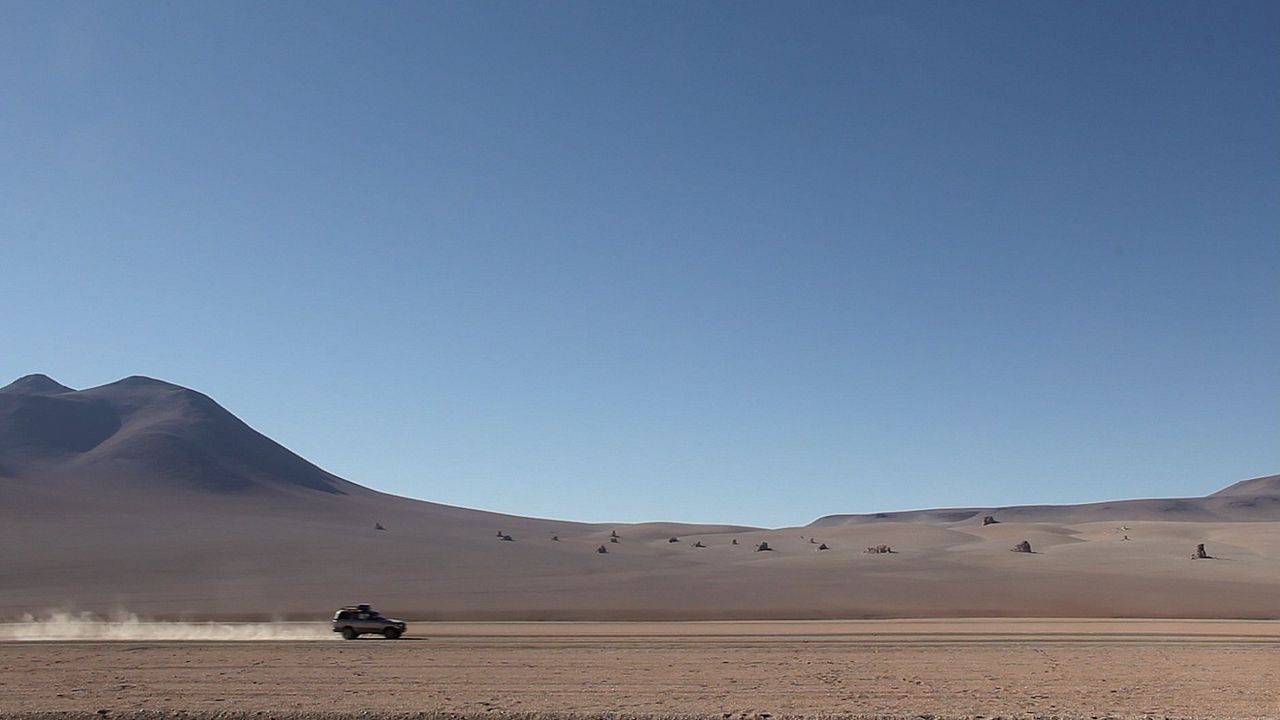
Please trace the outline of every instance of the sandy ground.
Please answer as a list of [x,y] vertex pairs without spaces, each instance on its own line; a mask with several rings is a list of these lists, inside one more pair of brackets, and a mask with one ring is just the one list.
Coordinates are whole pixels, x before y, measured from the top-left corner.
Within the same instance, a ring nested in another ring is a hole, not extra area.
[[666,623],[419,623],[404,640],[158,641],[10,641],[0,643],[0,715],[8,717],[107,714],[114,717],[181,711],[197,714],[260,713],[277,717],[377,713],[448,713],[499,718],[532,712],[567,718],[617,713],[642,716],[765,717],[836,715],[906,717],[1139,717],[1280,718],[1280,622],[1200,621],[911,620],[905,621]]
[[[500,542],[489,522],[432,508],[414,514],[389,501],[364,513],[293,511],[155,512],[144,518],[100,512],[0,519],[0,621],[67,611],[164,619],[295,620],[327,618],[341,605],[368,601],[392,616],[462,621],[535,620],[638,621],[800,619],[915,617],[1144,617],[1280,619],[1280,522],[1003,523],[986,527],[974,522],[945,526],[888,522],[820,529],[732,530],[669,525],[561,527],[539,521],[506,519],[497,529],[514,534],[515,542]],[[1196,544],[1205,542],[1214,560],[1191,560]],[[1035,555],[1009,552],[1022,538],[1031,540]],[[866,554],[865,547],[889,543],[894,554]],[[768,542],[773,552],[754,552],[759,542]],[[373,517],[388,529],[378,532]]]

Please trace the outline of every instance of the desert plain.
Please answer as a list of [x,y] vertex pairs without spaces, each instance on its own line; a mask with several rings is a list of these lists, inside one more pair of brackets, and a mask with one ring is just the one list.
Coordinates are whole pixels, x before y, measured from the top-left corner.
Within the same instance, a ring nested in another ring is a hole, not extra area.
[[[801,526],[775,528],[683,523],[588,523],[505,515],[388,495],[330,474],[264,436],[199,392],[142,376],[77,391],[43,376],[28,376],[0,390],[0,717],[109,717],[617,717],[780,718],[784,717],[1085,718],[1120,717],[1279,718],[1280,687],[1280,476],[1214,479],[1198,497],[828,515]],[[360,601],[411,622],[405,639],[341,641],[324,624],[338,606]]]
[[625,623],[417,623],[403,640],[330,640],[325,626],[288,626],[277,641],[20,641],[15,626],[4,627],[10,640],[0,643],[0,715],[9,718],[95,717],[490,717],[783,718],[787,717],[980,718],[1280,718],[1280,622],[1039,619],[1035,620],[930,620]]

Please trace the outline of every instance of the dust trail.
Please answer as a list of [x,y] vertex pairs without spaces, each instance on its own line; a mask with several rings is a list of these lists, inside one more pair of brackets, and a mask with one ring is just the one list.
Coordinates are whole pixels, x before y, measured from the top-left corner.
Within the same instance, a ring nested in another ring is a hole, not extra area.
[[20,622],[0,624],[0,641],[83,640],[185,640],[218,641],[307,640],[331,639],[333,635],[328,626],[322,623],[306,622],[254,622],[236,623],[214,622],[167,622],[142,620],[132,613],[123,613],[106,619],[87,613],[53,612],[42,616],[24,615]]

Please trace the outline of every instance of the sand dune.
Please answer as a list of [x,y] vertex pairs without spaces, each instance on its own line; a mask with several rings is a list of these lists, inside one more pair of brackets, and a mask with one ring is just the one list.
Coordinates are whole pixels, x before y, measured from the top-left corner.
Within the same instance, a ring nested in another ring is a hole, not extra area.
[[[368,600],[401,617],[462,619],[694,619],[973,616],[1270,618],[1280,616],[1280,476],[1245,481],[1203,498],[1125,501],[1073,506],[950,509],[825,517],[806,527],[772,529],[671,524],[601,525],[526,518],[458,508],[382,494],[325,472],[252,429],[203,394],[142,377],[77,392],[43,376],[30,376],[0,390],[0,620],[59,610],[180,619],[316,618],[344,603]],[[1189,553],[1202,541],[1216,560],[1193,561]],[[1011,545],[1030,540],[1035,554],[1012,553]],[[891,545],[893,554],[865,554],[866,546]],[[1001,522],[983,527],[984,514]],[[761,541],[775,550],[754,552]]]

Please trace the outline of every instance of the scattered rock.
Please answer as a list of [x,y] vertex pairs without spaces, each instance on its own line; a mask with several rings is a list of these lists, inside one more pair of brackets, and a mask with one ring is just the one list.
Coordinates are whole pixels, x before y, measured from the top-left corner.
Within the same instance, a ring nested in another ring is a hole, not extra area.
[[999,521],[994,518],[994,516],[989,515],[982,517],[982,525],[985,526],[993,524],[998,524]]
[[670,543],[678,543],[679,539],[676,537],[670,537],[668,541]]
[[375,530],[381,531],[385,531],[385,527],[381,524],[379,523],[375,523]]
[[599,554],[608,554],[608,550],[606,546],[602,545],[600,546],[599,546],[596,552]]
[[813,538],[811,538],[813,537],[809,538],[809,543],[812,544],[816,544],[817,541]]
[[616,544],[620,543],[620,542],[619,538],[615,536],[611,536],[610,541],[612,543]]
[[863,552],[869,554],[891,554],[894,552],[889,545],[880,544],[882,545],[878,545],[869,547]]
[[1026,540],[1022,540],[1014,546],[1011,550],[1015,552],[1026,553],[1032,553],[1034,552],[1030,543]]
[[503,541],[511,542],[514,541],[512,536],[510,535],[502,535],[500,539]]
[[504,533],[500,530],[499,530],[496,535],[499,539],[500,538],[504,537]]
[[559,542],[560,540],[559,536],[557,535],[553,535],[551,539],[552,541]]
[[829,548],[825,543],[821,543],[817,549],[818,551],[822,551],[829,550]]
[[611,534],[611,538],[617,538],[619,537],[616,531],[612,531]]
[[762,542],[757,545],[755,552],[769,551],[773,551],[773,548],[770,547],[767,542]]
[[1203,543],[1197,545],[1195,552],[1191,555],[1192,559],[1213,559],[1207,552]]
[[731,542],[732,545],[738,545],[739,543],[737,539],[735,537]]
[[707,547],[700,541],[698,541],[694,543],[693,547],[698,548],[702,548]]

